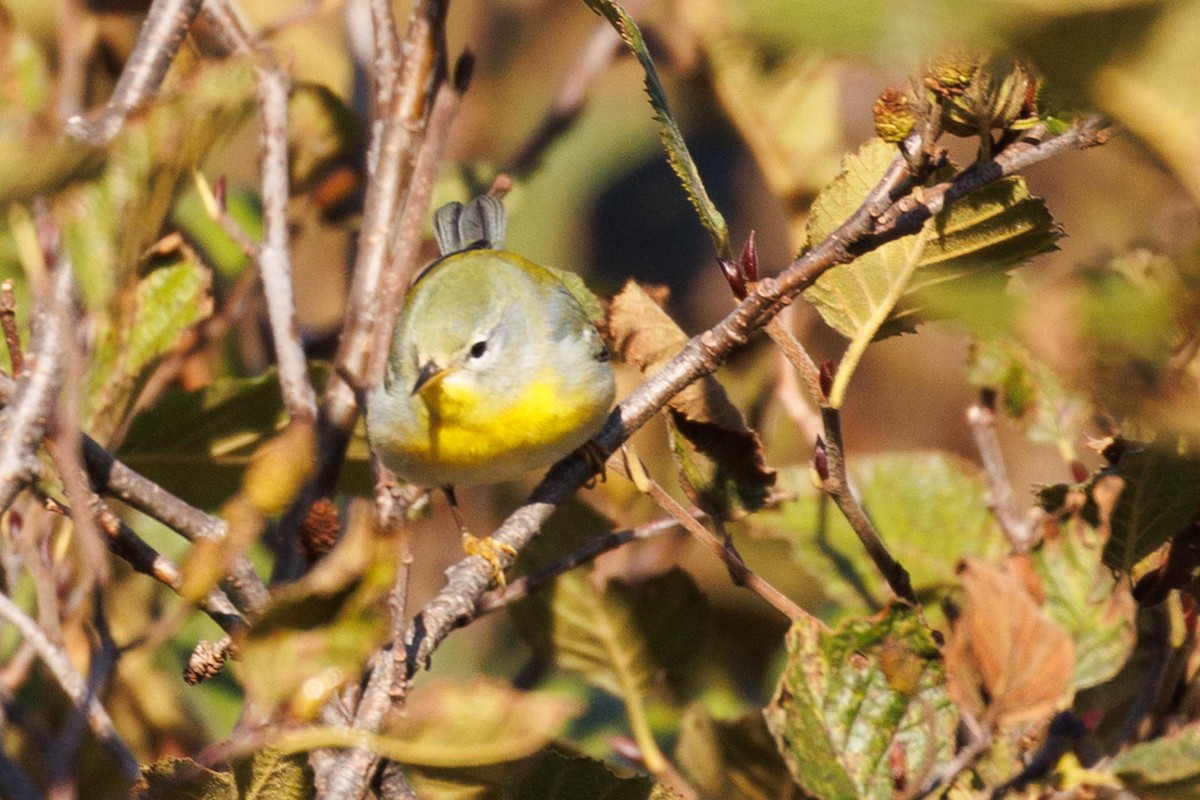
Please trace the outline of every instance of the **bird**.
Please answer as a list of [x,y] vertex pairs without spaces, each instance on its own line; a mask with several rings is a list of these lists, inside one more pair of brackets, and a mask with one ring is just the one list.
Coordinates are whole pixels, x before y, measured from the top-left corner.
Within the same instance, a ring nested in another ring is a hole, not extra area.
[[616,394],[609,350],[579,296],[583,282],[505,249],[507,214],[501,200],[486,194],[466,204],[451,202],[435,211],[433,225],[441,256],[424,269],[409,286],[396,321],[384,375],[367,399],[366,438],[387,468],[410,483],[444,491],[460,532],[465,553],[482,556],[491,566],[496,584],[505,585],[500,553],[516,556],[515,549],[490,537],[477,538],[468,531],[458,507],[454,487],[507,482],[586,447],[603,426]]

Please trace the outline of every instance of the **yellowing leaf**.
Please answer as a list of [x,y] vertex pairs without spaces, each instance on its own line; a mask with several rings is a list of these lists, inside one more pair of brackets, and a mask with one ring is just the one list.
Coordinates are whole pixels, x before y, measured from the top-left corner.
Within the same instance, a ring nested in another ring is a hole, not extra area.
[[1122,454],[1114,471],[1125,482],[1110,516],[1110,537],[1103,551],[1104,565],[1128,574],[1137,563],[1195,522],[1200,512],[1200,457],[1193,453],[1182,453],[1164,444],[1155,444],[1143,449],[1133,449]]
[[[928,221],[920,234],[884,245],[852,262],[826,271],[805,293],[828,324],[849,339],[878,339],[913,330],[931,311],[920,292],[946,282],[970,278],[1002,279],[1005,271],[1055,247],[1054,242],[1062,233],[1040,200],[1030,195],[1022,179],[1014,176],[988,186],[957,201]],[[874,138],[843,162],[843,172],[821,192],[812,206],[808,228],[809,246],[822,241],[857,209],[897,154],[896,148]]]

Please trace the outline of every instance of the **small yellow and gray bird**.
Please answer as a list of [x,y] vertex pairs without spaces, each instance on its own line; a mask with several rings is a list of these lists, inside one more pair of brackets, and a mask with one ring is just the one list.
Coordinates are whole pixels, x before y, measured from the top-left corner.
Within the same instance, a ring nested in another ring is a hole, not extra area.
[[409,288],[396,324],[384,379],[368,398],[366,421],[368,438],[386,466],[408,482],[444,489],[462,533],[464,551],[487,558],[502,585],[498,551],[516,552],[489,537],[478,539],[468,533],[457,508],[453,486],[487,484],[513,480],[529,470],[545,467],[588,443],[603,425],[614,399],[615,385],[607,348],[591,321],[572,279],[505,250],[506,212],[499,199],[484,195],[467,204],[451,203],[435,212],[434,227],[442,257],[424,270]]

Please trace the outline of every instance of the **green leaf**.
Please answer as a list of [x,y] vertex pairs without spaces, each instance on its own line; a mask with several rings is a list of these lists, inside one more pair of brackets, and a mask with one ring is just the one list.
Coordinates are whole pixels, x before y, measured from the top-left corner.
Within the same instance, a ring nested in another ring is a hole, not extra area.
[[537,650],[551,657],[560,668],[579,674],[593,684],[624,700],[640,700],[653,690],[656,676],[663,669],[679,672],[695,654],[703,636],[704,599],[688,575],[677,569],[635,585],[612,582],[602,589],[596,588],[587,569],[575,569],[557,578],[552,591],[543,591],[514,607],[514,619]]
[[[1004,547],[1004,541],[985,504],[985,485],[977,468],[960,458],[934,451],[869,456],[851,461],[851,476],[866,509],[893,555],[905,566],[919,595],[925,598],[954,586],[954,565],[965,554],[983,555]],[[785,539],[792,545],[794,561],[822,579],[822,588],[831,604],[820,612],[829,618],[853,611],[880,607],[886,594],[884,584],[849,524],[812,484],[807,467],[780,470],[780,489],[796,497],[746,519],[751,535]]]
[[233,771],[240,791],[239,800],[308,800],[316,796],[313,775],[305,757],[299,754],[284,755],[270,749],[265,749],[234,764]]
[[[250,258],[219,224],[210,217],[197,191],[193,188],[180,197],[172,211],[172,221],[222,277],[228,279],[237,277],[250,262]],[[256,192],[244,189],[230,189],[226,199],[226,211],[254,241],[262,241],[262,211],[261,200]]]
[[228,773],[209,770],[192,760],[165,756],[143,771],[143,780],[133,788],[133,797],[139,800],[240,800],[234,777]]
[[1139,743],[1113,757],[1108,767],[1131,790],[1141,797],[1200,799],[1200,724],[1193,723],[1166,736],[1146,742]]
[[680,732],[676,750],[677,761],[691,783],[705,800],[797,800],[801,797],[766,725],[761,713],[753,712],[733,721],[714,721],[703,706],[695,704],[688,708],[680,722]]
[[897,762],[908,777],[928,774],[953,756],[957,713],[946,690],[944,672],[937,645],[915,611],[895,606],[874,619],[853,621],[832,633],[807,620],[794,625],[787,638],[788,659],[771,703],[764,711],[765,720],[794,778],[806,793],[821,798],[890,798],[894,796]]
[[1111,513],[1109,539],[1103,551],[1103,563],[1110,568],[1128,574],[1136,564],[1194,522],[1200,512],[1200,457],[1193,453],[1183,453],[1164,444],[1157,443],[1140,450],[1131,450],[1122,455],[1115,468],[1115,473],[1126,482]]
[[530,771],[507,784],[501,796],[505,800],[669,800],[674,796],[669,790],[657,785],[648,777],[620,777],[601,762],[585,758],[575,758],[552,753],[547,753],[540,757]]
[[133,308],[121,316],[127,320],[128,329],[106,328],[101,335],[87,380],[89,430],[104,438],[123,413],[144,373],[160,359],[174,350],[183,335],[193,326],[210,315],[212,310],[211,275],[201,264],[186,258],[155,270],[138,282]]
[[1075,646],[1075,662],[1071,679],[1072,689],[1079,690],[1105,682],[1117,674],[1132,652],[1135,641],[1134,606],[1125,584],[1117,580],[1101,562],[1101,543],[1093,531],[1076,520],[1063,530],[1060,535],[1047,540],[1033,555],[1033,565],[1041,581],[1045,596],[1043,612],[1067,631]]
[[727,226],[723,217],[709,197],[677,123],[670,112],[665,91],[661,84],[640,29],[622,6],[614,0],[585,0],[589,8],[609,21],[618,32],[637,58],[644,70],[646,90],[660,128],[660,133],[669,163],[681,182],[704,227],[709,231],[719,258],[731,258]]
[[[1011,177],[990,185],[955,202],[927,222],[921,234],[884,245],[851,263],[831,268],[804,292],[830,326],[852,340],[875,340],[914,330],[917,324],[927,320],[932,309],[921,297],[923,291],[948,282],[972,278],[1001,279],[1005,271],[1054,248],[1061,231],[1040,200],[1031,196],[1020,177]],[[875,138],[843,162],[843,171],[817,198],[811,209],[808,232],[809,247],[822,241],[861,205],[863,200],[896,156],[896,148]]]

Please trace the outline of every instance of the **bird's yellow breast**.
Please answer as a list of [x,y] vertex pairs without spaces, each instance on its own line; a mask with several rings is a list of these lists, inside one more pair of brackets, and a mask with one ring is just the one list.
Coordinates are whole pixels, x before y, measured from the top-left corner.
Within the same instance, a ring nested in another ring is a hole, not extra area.
[[594,433],[607,410],[606,398],[594,397],[585,391],[565,392],[562,381],[549,370],[544,370],[507,401],[490,396],[486,398],[471,381],[456,381],[452,375],[421,393],[428,410],[426,433],[402,444],[409,462],[423,462],[426,466],[452,470],[480,470],[479,482],[488,482],[491,473],[517,473],[544,464],[575,449]]

